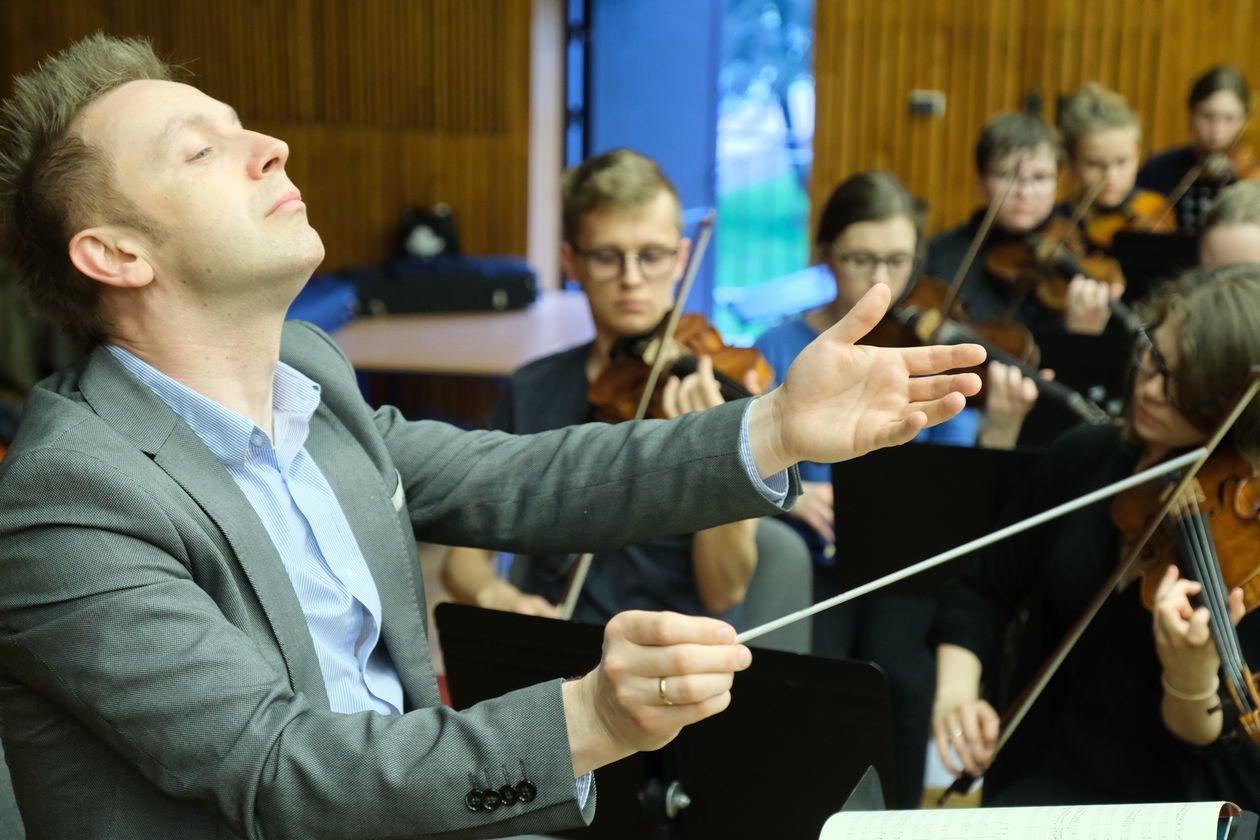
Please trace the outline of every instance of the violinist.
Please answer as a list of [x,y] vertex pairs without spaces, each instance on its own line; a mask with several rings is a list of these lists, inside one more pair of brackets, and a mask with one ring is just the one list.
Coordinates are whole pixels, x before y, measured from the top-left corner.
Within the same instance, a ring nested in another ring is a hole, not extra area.
[[1246,180],[1233,184],[1221,191],[1205,217],[1199,244],[1200,264],[1208,268],[1240,263],[1260,264],[1260,181]]
[[1030,237],[1044,230],[1054,216],[1056,192],[1063,151],[1053,129],[1040,118],[1023,113],[1007,112],[996,115],[984,128],[974,150],[979,190],[986,203],[967,223],[930,239],[923,273],[952,281],[980,229],[988,206],[1006,196],[996,211],[993,224],[965,278],[960,296],[971,318],[1013,317],[1034,332],[1067,332],[1090,334],[1101,332],[1110,318],[1107,289],[1099,282],[1080,275],[1070,279],[1062,313],[1046,306],[1027,290],[1019,288],[1001,275],[1005,273],[989,261],[993,255],[1022,247]]
[[[946,767],[984,776],[983,804],[1009,806],[1229,799],[1252,811],[1260,806],[1260,746],[1234,736],[1237,717],[1224,689],[1216,691],[1217,652],[1205,634],[1205,610],[1192,610],[1187,598],[1198,587],[1179,580],[1174,570],[1159,574],[1152,617],[1135,582],[1112,593],[997,757],[993,754],[999,727],[997,692],[1003,682],[1020,689],[1115,568],[1124,547],[1106,500],[998,544],[972,560],[943,596],[932,631],[938,669],[932,733]],[[1200,445],[1224,417],[1252,365],[1260,364],[1260,266],[1238,265],[1213,270],[1197,269],[1157,290],[1142,312],[1150,331],[1136,336],[1132,389],[1123,426],[1080,427],[1066,434],[1051,448],[1008,512],[1013,520],[1040,511],[1152,465],[1177,451]],[[1253,401],[1224,441],[1254,470],[1260,463],[1260,406]],[[1236,625],[1243,655],[1250,661],[1260,653],[1260,620],[1250,616]],[[1014,666],[1000,671],[1004,639],[1017,623]],[[1243,612],[1237,589],[1228,599],[1229,618],[1237,624]]]
[[[672,307],[674,289],[687,260],[690,242],[682,236],[681,206],[675,189],[653,160],[628,149],[617,149],[591,159],[566,173],[562,193],[564,238],[560,258],[566,274],[578,281],[587,298],[596,332],[594,341],[529,363],[510,377],[490,415],[489,427],[513,433],[526,434],[592,421],[596,410],[588,400],[588,388],[610,364],[610,352],[619,338],[644,334],[658,325]],[[717,616],[739,623],[741,605],[761,554],[788,563],[792,553],[805,565],[805,548],[799,537],[779,521],[753,519],[661,539],[595,556],[573,616],[576,620],[604,624],[616,613],[628,609],[670,610],[687,614]],[[530,557],[522,590],[494,573],[489,551],[454,547],[444,567],[444,583],[458,602],[554,617],[574,558],[566,556]],[[709,365],[702,361],[700,371],[665,384],[662,403],[667,418],[722,403]]]
[[1091,82],[1070,96],[1060,109],[1058,121],[1067,155],[1067,167],[1077,185],[1078,195],[1059,210],[1069,217],[1075,204],[1097,187],[1096,195],[1079,221],[1087,243],[1095,249],[1108,251],[1115,233],[1123,230],[1169,233],[1176,227],[1163,195],[1136,187],[1141,131],[1139,119],[1122,96]]
[[1236,180],[1251,177],[1255,166],[1253,154],[1247,144],[1238,140],[1251,113],[1251,92],[1249,82],[1238,68],[1228,63],[1211,67],[1193,83],[1187,99],[1190,144],[1166,150],[1149,158],[1138,171],[1137,182],[1140,187],[1171,197],[1188,173],[1203,164],[1198,176],[1174,202],[1178,228],[1187,233],[1196,233],[1210,204],[1220,189]]
[[[895,301],[912,287],[920,246],[925,209],[893,175],[885,172],[863,172],[850,177],[835,189],[820,214],[814,244],[814,258],[829,268],[836,281],[836,298],[820,308],[795,315],[765,332],[755,344],[775,370],[778,381],[804,347],[844,316],[874,283],[889,285]],[[814,617],[814,653],[825,656],[874,660],[888,673],[892,690],[900,807],[918,807],[922,782],[933,664],[924,639],[931,610],[914,598],[876,593]],[[917,441],[962,446],[983,445],[1006,448],[1013,446],[1023,419],[1037,396],[1036,388],[1014,368],[992,363],[986,376],[987,420],[971,407],[949,421],[920,433]],[[831,557],[821,550],[833,540],[834,502],[829,465],[800,463],[803,493],[790,515],[807,535],[815,561],[815,601],[837,594],[833,565],[847,561],[843,545]]]

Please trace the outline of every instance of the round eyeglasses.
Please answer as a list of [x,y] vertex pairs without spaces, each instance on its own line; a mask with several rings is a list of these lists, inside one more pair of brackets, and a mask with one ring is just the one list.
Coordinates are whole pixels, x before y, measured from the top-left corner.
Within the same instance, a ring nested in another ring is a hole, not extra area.
[[615,248],[583,249],[575,252],[582,259],[591,280],[598,282],[609,282],[620,279],[625,273],[628,259],[633,259],[642,278],[649,282],[659,282],[672,278],[679,254],[679,248],[650,247],[635,253],[627,253]]

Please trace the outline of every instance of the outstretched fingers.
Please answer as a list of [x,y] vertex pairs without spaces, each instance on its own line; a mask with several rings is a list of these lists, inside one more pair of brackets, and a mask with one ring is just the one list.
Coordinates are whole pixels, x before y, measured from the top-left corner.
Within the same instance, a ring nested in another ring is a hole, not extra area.
[[[942,373],[951,370],[959,370],[975,367],[983,363],[987,356],[985,348],[976,344],[959,344],[955,345],[932,345],[921,347],[903,348],[901,352],[908,371],[913,376],[923,376]],[[980,387],[977,378],[976,391]]]
[[875,327],[887,311],[891,300],[891,291],[888,286],[882,283],[875,283],[838,323],[829,328],[825,334],[829,339],[848,344],[855,344]]

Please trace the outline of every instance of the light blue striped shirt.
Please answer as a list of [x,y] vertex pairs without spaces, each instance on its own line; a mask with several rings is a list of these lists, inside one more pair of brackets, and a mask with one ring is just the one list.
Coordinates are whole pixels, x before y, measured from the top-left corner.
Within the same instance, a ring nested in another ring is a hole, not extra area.
[[340,504],[319,467],[304,448],[310,421],[320,402],[320,386],[284,362],[278,363],[273,381],[273,438],[249,419],[193,391],[122,348],[109,345],[110,353],[186,422],[224,466],[261,519],[291,579],[311,633],[332,710],[343,713],[366,711],[401,713],[404,693],[398,675],[383,646],[379,646],[381,614],[380,595]]

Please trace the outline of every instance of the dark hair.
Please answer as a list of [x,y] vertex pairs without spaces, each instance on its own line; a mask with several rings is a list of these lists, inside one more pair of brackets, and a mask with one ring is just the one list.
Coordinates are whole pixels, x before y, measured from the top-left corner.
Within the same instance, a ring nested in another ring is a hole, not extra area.
[[1190,90],[1187,102],[1188,109],[1192,110],[1198,105],[1218,92],[1227,91],[1234,93],[1243,105],[1244,112],[1249,114],[1251,110],[1251,97],[1250,86],[1242,72],[1232,64],[1221,64],[1212,67],[1197,79]]
[[1056,165],[1061,167],[1063,162],[1063,149],[1053,128],[1039,117],[1020,112],[1001,112],[990,119],[979,136],[974,151],[974,158],[977,172],[982,175],[986,174],[992,164],[1014,152],[1023,151],[1032,151],[1043,145],[1048,146],[1055,155]]
[[911,221],[916,233],[916,249],[922,238],[926,209],[924,203],[913,196],[894,175],[881,171],[870,171],[855,174],[835,188],[819,216],[815,240],[817,245],[830,245],[852,224],[871,221],[883,221],[904,216]]
[[618,148],[588,159],[564,173],[562,184],[562,233],[564,241],[575,246],[583,218],[592,211],[637,209],[653,201],[663,191],[672,196],[676,207],[677,225],[681,234],[683,225],[680,202],[676,188],[663,173],[655,161],[631,149]]
[[[1180,317],[1178,344],[1180,361],[1173,373],[1179,412],[1200,431],[1211,432],[1225,417],[1252,367],[1260,364],[1260,265],[1242,264],[1210,269],[1196,268],[1160,286],[1138,310],[1152,330],[1171,317]],[[1260,401],[1253,401],[1232,428],[1229,438],[1237,450],[1260,470]]]

